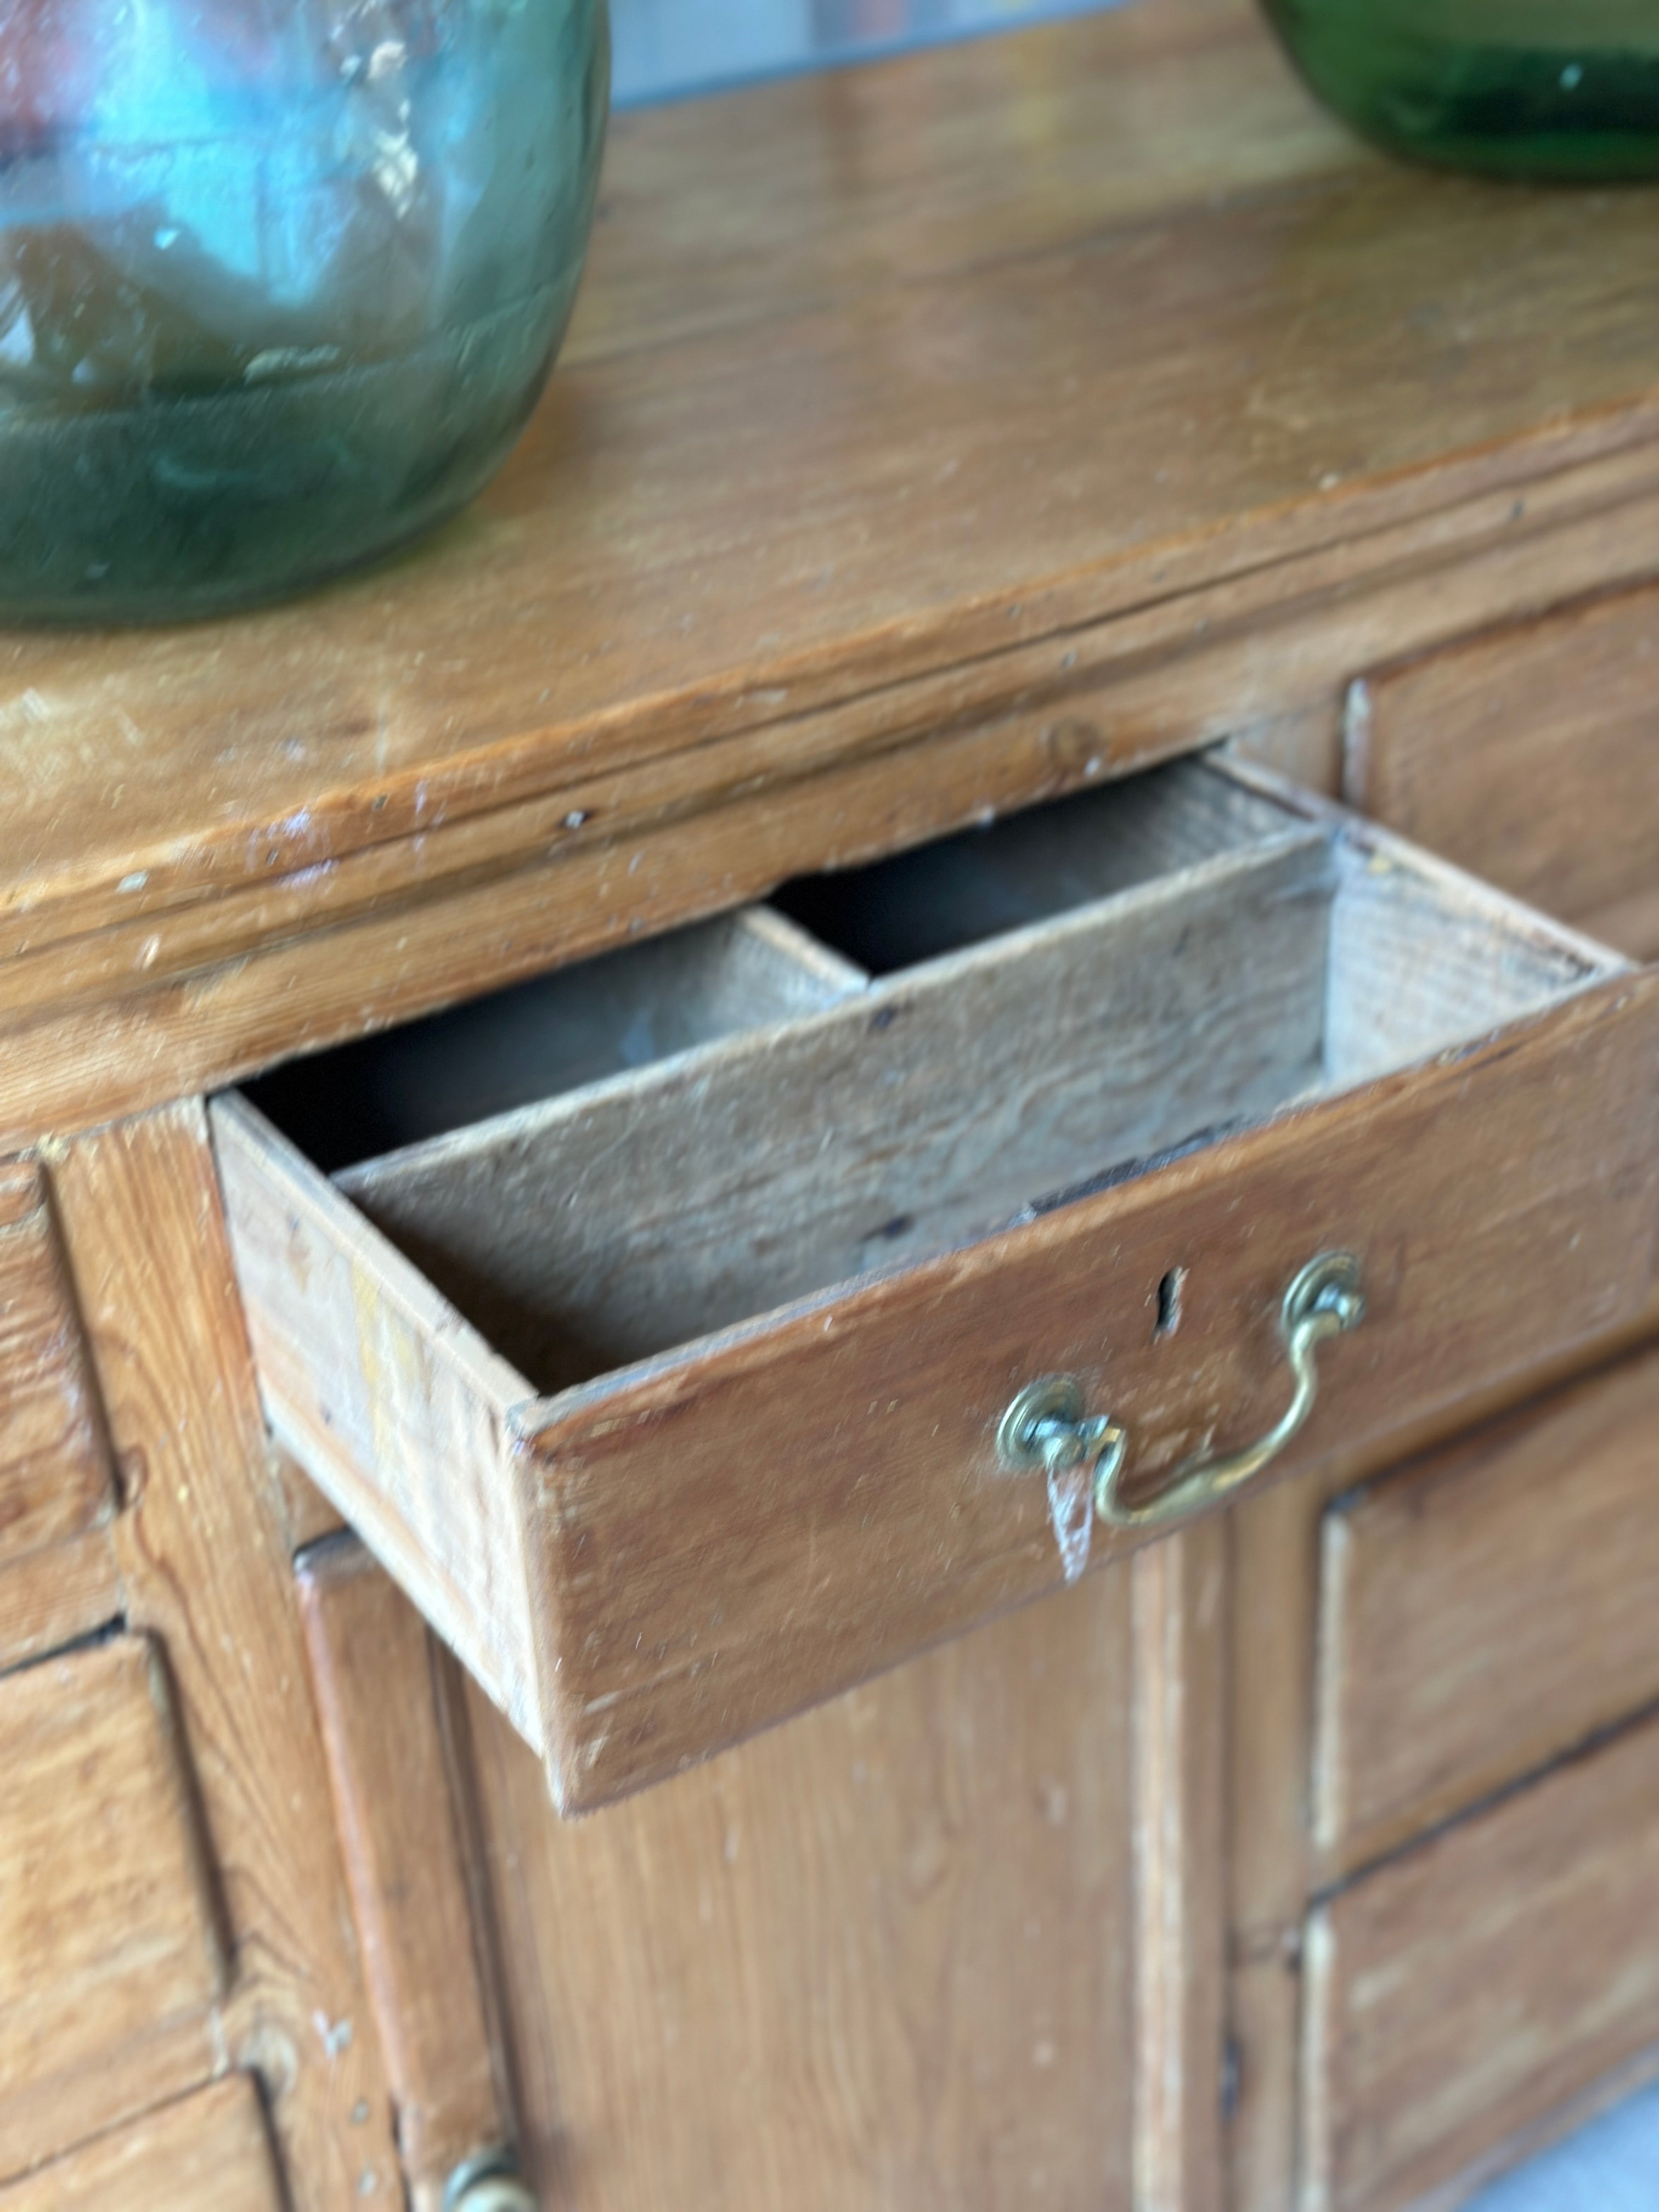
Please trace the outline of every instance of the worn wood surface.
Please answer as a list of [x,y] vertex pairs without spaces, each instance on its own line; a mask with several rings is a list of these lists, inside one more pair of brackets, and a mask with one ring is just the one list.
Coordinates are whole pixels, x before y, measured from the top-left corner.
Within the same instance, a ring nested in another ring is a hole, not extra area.
[[[1322,1082],[1335,866],[1322,832],[1185,763],[1151,779],[1000,828],[969,863],[957,922],[982,939],[917,965],[917,921],[890,931],[897,972],[786,1032],[765,1030],[348,1172],[339,1185],[543,1393],[550,1393],[877,1269],[906,1264],[999,1229],[1048,1196],[1221,1126],[1256,1120]],[[948,908],[937,867],[892,903],[933,931]],[[1211,809],[1206,856],[1162,872],[1158,848]],[[1000,866],[994,849],[1007,836],[1028,848]],[[1027,883],[1030,861],[1043,866],[1041,896]],[[1124,848],[1147,869],[1123,869]]]
[[1659,1610],[1659,1548],[1651,1504],[1659,1467],[1659,1355],[1647,1355],[1534,1405],[1333,1506],[1325,1520],[1318,1725],[1313,1771],[1312,1823],[1325,1876],[1340,1875],[1565,1751],[1659,1697],[1653,1623]]
[[556,1820],[538,1765],[480,1696],[472,1696],[483,1824],[499,1911],[509,2014],[521,2075],[526,2153],[546,2212],[624,2212],[669,2203],[694,2212],[1129,2212],[1132,2200],[1133,1981],[1130,1620],[1127,1575],[1116,1571],[965,1639],[690,1774],[577,1824]]
[[0,2212],[283,2212],[283,2203],[257,2089],[248,2076],[237,2074],[161,2109],[0,2190]]
[[1376,2212],[1412,2205],[1473,2165],[1481,2154],[1659,2040],[1659,1953],[1645,1938],[1659,1916],[1659,1726],[1645,1725],[1388,1863],[1316,1910],[1308,1929],[1302,2204],[1305,2212]]
[[0,1680],[0,1771],[6,1788],[0,1827],[0,2176],[8,2175],[127,2114],[138,2101],[204,2080],[218,2063],[214,2012],[225,1987],[226,1964],[210,1877],[194,1821],[191,1785],[159,1652],[145,1638],[125,1637],[33,1666]]
[[1227,2090],[1226,1706],[1224,1690],[1229,1616],[1229,1525],[1214,1517],[1139,1552],[1131,1563],[1133,1677],[1136,2033],[1135,2212],[1222,2212],[1230,2202],[1224,2158]]
[[463,1856],[462,1807],[452,1802],[456,1760],[447,1748],[451,1702],[458,1694],[449,1662],[409,1601],[355,1538],[325,1544],[300,1565],[299,1586],[349,1881],[398,2119],[398,2148],[416,2212],[438,2212],[447,2176],[465,2158],[514,2139],[487,1998],[487,1954],[472,1920],[471,1871]]
[[13,639],[0,669],[0,783],[9,831],[0,891],[0,1132],[106,1118],[672,920],[752,896],[789,870],[902,842],[1150,755],[1311,709],[1358,668],[1568,594],[1650,573],[1659,433],[1646,195],[1608,198],[1587,255],[1578,203],[1382,165],[1318,117],[1244,0],[1161,3],[630,118],[616,133],[591,275],[565,363],[522,449],[485,500],[429,547],[297,608],[139,638]]
[[[848,1290],[537,1407],[514,1407],[516,1377],[321,1181],[236,1113],[220,1115],[220,1150],[267,1403],[277,1428],[521,1726],[539,1710],[559,1786],[575,1807],[649,1778],[1057,1580],[1060,1566],[1041,1486],[1009,1480],[994,1460],[994,1425],[1016,1388],[1038,1373],[1073,1370],[1131,1426],[1139,1475],[1269,1426],[1285,1392],[1274,1316],[1285,1284],[1316,1251],[1352,1248],[1365,1260],[1369,1313],[1362,1331],[1327,1349],[1328,1392],[1286,1468],[1419,1419],[1641,1312],[1651,1283],[1656,985],[1642,976],[1605,984],[1490,1044],[1279,1120],[957,1254]],[[1182,1329],[1158,1336],[1158,1285],[1174,1267],[1188,1268]],[[539,1699],[518,1636],[528,1611],[538,1641]],[[516,1623],[514,1546],[532,1547]],[[789,1442],[788,1480],[773,1478],[778,1437]],[[522,1445],[503,1455],[507,1419]]]
[[1357,805],[1539,906],[1644,959],[1659,953],[1659,592],[1644,588],[1487,634],[1365,678],[1350,702],[1347,787]]
[[111,1516],[114,1504],[109,1453],[88,1370],[85,1350],[39,1170],[23,1164],[0,1164],[0,1567],[30,1551],[78,1535]]
[[54,1155],[53,1192],[129,1505],[115,1526],[130,1622],[151,1632],[165,1648],[232,1946],[234,1975],[222,2008],[216,2061],[258,2073],[268,2096],[293,2212],[327,2212],[373,2194],[391,2201],[400,2185],[382,2063],[361,1972],[282,1521],[222,1223],[204,1118],[198,1106],[184,1105],[86,1139]]

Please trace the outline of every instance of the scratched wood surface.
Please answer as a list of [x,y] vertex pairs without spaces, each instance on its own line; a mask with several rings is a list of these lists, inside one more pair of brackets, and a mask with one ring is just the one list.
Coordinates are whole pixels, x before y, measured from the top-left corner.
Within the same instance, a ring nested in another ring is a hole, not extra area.
[[[428,548],[300,607],[145,637],[11,637],[0,650],[0,1016],[15,1048],[0,1060],[0,1133],[136,1108],[648,927],[732,903],[793,869],[903,841],[1205,738],[1334,701],[1343,678],[1382,657],[1655,567],[1650,516],[1659,466],[1659,307],[1644,282],[1651,203],[1638,191],[1597,204],[1595,253],[1583,252],[1584,203],[1389,168],[1318,118],[1246,0],[1146,0],[1143,6],[625,120],[616,133],[591,276],[566,362],[520,454],[480,505]],[[915,747],[958,739],[951,772],[917,781]]]
[[281,2212],[283,2203],[257,2090],[248,2075],[238,2074],[150,2113],[0,2191],[0,2212]]
[[0,1681],[0,1768],[6,1790],[0,1833],[0,2175],[8,2175],[163,2094],[208,2078],[218,2063],[214,2013],[226,1985],[228,1964],[193,1803],[193,1786],[158,1649],[145,1638],[127,1637],[46,1661]]

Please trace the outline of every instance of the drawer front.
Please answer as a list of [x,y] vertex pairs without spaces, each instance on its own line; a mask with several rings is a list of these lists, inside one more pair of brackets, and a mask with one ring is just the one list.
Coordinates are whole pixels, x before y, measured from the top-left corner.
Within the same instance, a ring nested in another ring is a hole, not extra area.
[[1642,959],[1659,952],[1659,589],[1653,586],[1465,641],[1367,679],[1352,693],[1349,720],[1348,795],[1368,812],[1495,883]]
[[284,2199],[280,2192],[258,2091],[248,2075],[235,2075],[106,2136],[0,2190],[0,2212],[281,2212]]
[[1500,2153],[1504,2145],[1659,2040],[1659,1725],[1646,1724],[1377,1869],[1313,1913],[1304,1954],[1304,2212],[1401,2212]]
[[161,2095],[210,2071],[216,2057],[210,2016],[224,1982],[222,1952],[192,1817],[191,1792],[155,1649],[143,1638],[125,1638],[39,1664],[0,1681],[0,1772],[6,1779],[0,1822],[0,2172],[14,2145],[36,2142],[47,2108],[74,2116],[52,2126],[58,2142],[108,2125],[127,2095]]
[[1324,1521],[1314,1804],[1315,1839],[1334,1874],[1344,1874],[1553,1759],[1659,1697],[1659,1352],[1652,1352],[1554,1395],[1333,1505]]
[[[1188,1466],[1272,1432],[1292,1394],[1280,1316],[1285,1288],[1316,1254],[1352,1252],[1364,1277],[1364,1324],[1320,1352],[1318,1407],[1276,1467],[1358,1449],[1639,1314],[1651,1291],[1659,1109],[1659,980],[1613,974],[1534,918],[1345,823],[1333,919],[1329,878],[1297,845],[1273,843],[1263,869],[1185,880],[872,988],[794,1031],[775,1029],[582,1099],[508,1117],[345,1178],[403,1249],[240,1101],[215,1110],[221,1175],[267,1409],[277,1431],[547,1761],[560,1803],[579,1809],[666,1774],[1126,1547],[1135,1530],[1073,1526],[1054,1485],[1006,1464],[998,1431],[1012,1399],[1038,1377],[1063,1372],[1128,1435],[1125,1495],[1143,1500]],[[958,1204],[939,1256],[926,1255],[924,1220],[872,1172],[852,1210],[837,1175],[849,1129],[867,1131],[854,1179],[927,1138],[914,1180],[931,1200],[969,1158],[1006,1194],[1011,1152],[1108,1092],[1135,1087],[1212,1131],[1231,1102],[1260,1125],[1032,1208],[1017,1227],[972,1241]],[[539,1400],[517,1365],[550,1314],[574,1336],[596,1315],[633,1362]],[[732,1321],[732,1254],[741,1246],[768,1291],[753,1318],[681,1346],[696,1313]],[[1510,995],[1536,963],[1581,980],[1554,1003]],[[826,1213],[836,1258],[822,1291],[797,1264]],[[881,1224],[914,1263],[854,1280]],[[1207,1044],[1224,1036],[1234,1075],[1204,1094]],[[626,1336],[632,1285],[653,1330]],[[1282,971],[1250,958],[1267,941],[1285,948]],[[1290,1005],[1267,1010],[1280,974],[1295,978]],[[592,1221],[607,1206],[619,1224],[607,1243]]]
[[42,1183],[33,1168],[0,1164],[0,1571],[15,1558],[82,1534],[112,1512],[113,1498],[109,1457],[85,1349]]

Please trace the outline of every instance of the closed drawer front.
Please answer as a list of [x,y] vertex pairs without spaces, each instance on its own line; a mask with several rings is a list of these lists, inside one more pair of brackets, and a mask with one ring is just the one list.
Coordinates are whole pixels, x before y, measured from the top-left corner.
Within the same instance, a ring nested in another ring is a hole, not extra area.
[[1659,1353],[1650,1353],[1551,1396],[1333,1505],[1323,1528],[1318,1715],[1313,1797],[1316,1840],[1333,1874],[1344,1874],[1659,1699]]
[[1368,812],[1515,893],[1644,959],[1659,956],[1659,586],[1650,586],[1447,647],[1357,685],[1350,704],[1348,777],[1350,796]]
[[0,2212],[281,2212],[283,2207],[258,2092],[249,2076],[235,2075],[115,2131],[9,2185],[0,2187]]
[[129,2111],[207,2076],[216,2059],[210,2015],[223,1984],[222,1950],[192,1821],[191,1790],[155,1649],[143,1638],[119,1638],[0,1679],[0,2175],[106,2126]]
[[[1275,1465],[1362,1444],[1638,1313],[1652,1275],[1656,983],[1524,910],[1316,800],[1188,762],[847,878],[792,889],[793,924],[750,916],[568,972],[497,1009],[548,1090],[565,1023],[578,1085],[529,1103],[482,1009],[281,1084],[264,1097],[313,1157],[239,1098],[215,1109],[220,1164],[253,1343],[272,1425],[549,1763],[556,1796],[574,1809],[658,1777],[1080,1570],[1090,1548],[1087,1467],[1012,1472],[998,1431],[1016,1393],[1056,1373],[1127,1439],[1119,1497],[1146,1502],[1206,1456],[1272,1431],[1291,1395],[1280,1301],[1315,1255],[1355,1255],[1365,1317],[1318,1353],[1319,1405]],[[469,1127],[422,1118],[423,1053],[445,1073],[483,1071]],[[1091,1532],[1097,1559],[1138,1533],[1115,1525]],[[363,1161],[364,1138],[402,1147]]]
[[31,1166],[0,1164],[0,1572],[20,1557],[80,1534],[109,1516],[113,1502],[108,1455],[82,1339],[40,1177]]
[[1659,1725],[1648,1723],[1406,1853],[1343,1891],[1311,1917],[1304,1954],[1304,2212],[1379,2212],[1461,2197],[1453,2184],[1502,2155],[1502,2149],[1659,2040],[1659,1949],[1650,1938],[1659,1920]]

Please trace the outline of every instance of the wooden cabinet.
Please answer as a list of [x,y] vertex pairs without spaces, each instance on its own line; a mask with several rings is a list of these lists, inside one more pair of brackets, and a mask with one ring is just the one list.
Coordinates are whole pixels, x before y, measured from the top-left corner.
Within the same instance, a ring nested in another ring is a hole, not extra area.
[[[1584,203],[1393,169],[1352,146],[1306,100],[1248,0],[1144,0],[1030,31],[618,119],[590,282],[550,398],[500,484],[439,541],[301,605],[192,630],[0,643],[0,1674],[9,1792],[0,1813],[0,2203],[385,2203],[549,2206],[1281,2212],[1459,2189],[1641,2063],[1653,1963],[1644,1923],[1653,1671],[1643,1494],[1656,1296],[1654,840],[1646,661],[1659,558],[1659,315],[1647,198]],[[1311,1335],[1285,1323],[1286,1287],[1324,1255],[1354,1271]],[[1230,1489],[1197,1521],[1191,1477],[1219,1457]]]

